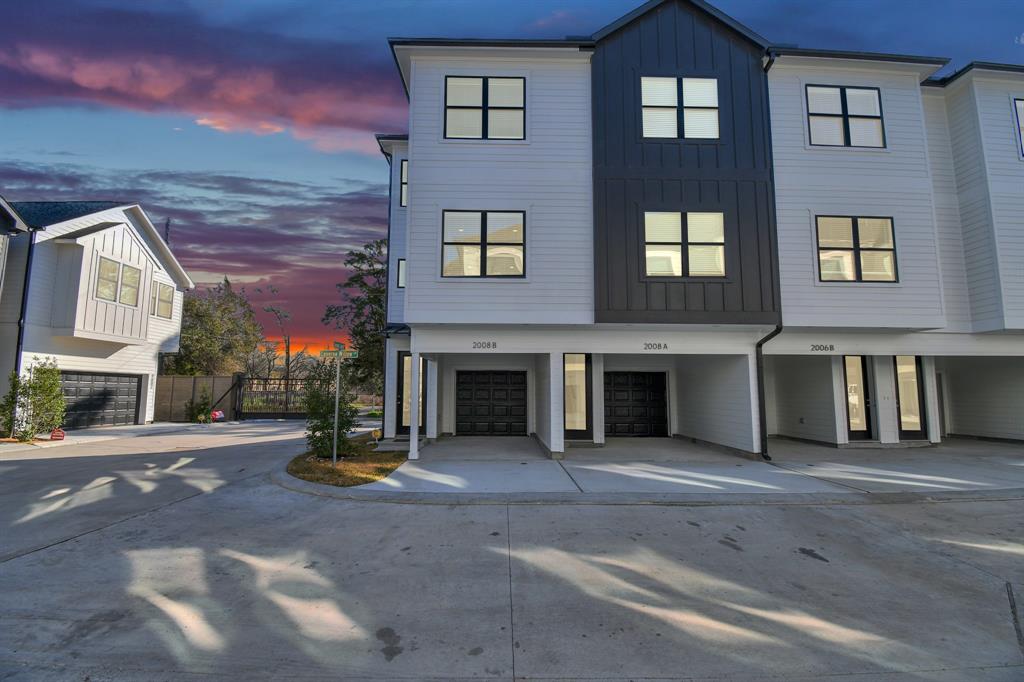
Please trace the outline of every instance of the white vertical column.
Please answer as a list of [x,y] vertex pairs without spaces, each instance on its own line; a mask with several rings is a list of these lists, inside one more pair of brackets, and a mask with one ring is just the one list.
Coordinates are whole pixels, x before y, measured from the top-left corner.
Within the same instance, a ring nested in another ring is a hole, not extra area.
[[872,378],[871,391],[872,409],[877,429],[876,438],[882,443],[899,443],[898,420],[894,360],[892,356],[871,356],[871,370]]
[[388,338],[385,342],[385,364],[384,381],[383,410],[385,419],[383,425],[383,437],[390,440],[396,436],[397,413],[399,409],[397,405],[397,388],[401,370],[397,362],[397,353],[392,339]]
[[427,375],[426,380],[426,437],[429,439],[436,439],[438,430],[438,360],[434,358],[429,358],[426,362]]
[[604,397],[604,359],[603,354],[591,354],[591,361],[592,382],[591,403],[593,439],[595,444],[605,444]]
[[935,362],[934,356],[922,356],[921,360],[922,376],[918,379],[923,382],[924,396],[925,403],[923,407],[927,432],[927,437],[930,442],[938,444],[941,440],[941,424],[939,410],[939,401]]
[[415,460],[419,458],[418,452],[420,421],[420,369],[421,357],[420,353],[413,351],[411,355],[410,408],[410,438],[408,459]]
[[[761,431],[760,402],[756,356],[756,352],[749,352],[745,361],[747,376],[747,386],[749,398],[750,414],[749,451],[761,455],[761,440],[760,435]],[[765,393],[767,394],[767,387]]]
[[553,458],[561,459],[564,455],[564,358],[561,352],[549,353],[550,382],[549,380],[550,392],[549,408],[550,412],[550,448]]

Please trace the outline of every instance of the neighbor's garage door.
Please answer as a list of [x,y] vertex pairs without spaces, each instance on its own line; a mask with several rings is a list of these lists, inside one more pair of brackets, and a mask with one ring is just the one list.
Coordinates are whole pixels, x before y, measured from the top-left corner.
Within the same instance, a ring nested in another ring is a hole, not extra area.
[[64,423],[65,428],[81,428],[95,426],[134,424],[137,418],[141,377],[136,375],[99,374],[72,372],[62,372],[61,380],[67,407]]
[[606,372],[604,376],[605,434],[611,436],[668,436],[665,374],[653,372]]
[[456,376],[456,435],[527,435],[527,420],[526,373],[521,371],[457,371]]

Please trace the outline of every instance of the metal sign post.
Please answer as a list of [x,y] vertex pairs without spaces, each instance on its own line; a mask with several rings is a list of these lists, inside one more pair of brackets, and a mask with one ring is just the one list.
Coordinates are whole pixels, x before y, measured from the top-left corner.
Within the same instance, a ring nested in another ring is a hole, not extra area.
[[337,461],[338,424],[339,414],[340,386],[340,368],[345,346],[338,342],[334,342],[336,371],[335,395],[334,428],[332,446],[332,459],[333,465],[336,469]]

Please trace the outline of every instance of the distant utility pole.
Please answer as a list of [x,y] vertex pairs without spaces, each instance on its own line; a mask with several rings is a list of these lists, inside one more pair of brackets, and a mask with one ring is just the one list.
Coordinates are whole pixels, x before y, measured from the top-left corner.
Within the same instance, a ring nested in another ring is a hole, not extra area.
[[168,216],[165,220],[164,231],[164,240],[169,247],[170,243],[170,230],[171,220]]

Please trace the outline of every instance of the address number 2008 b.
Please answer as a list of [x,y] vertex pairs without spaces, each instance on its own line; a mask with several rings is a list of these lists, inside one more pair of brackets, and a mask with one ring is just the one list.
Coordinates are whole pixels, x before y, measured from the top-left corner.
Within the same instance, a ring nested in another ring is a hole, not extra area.
[[491,350],[496,349],[498,345],[496,341],[472,341],[472,349],[487,349]]

